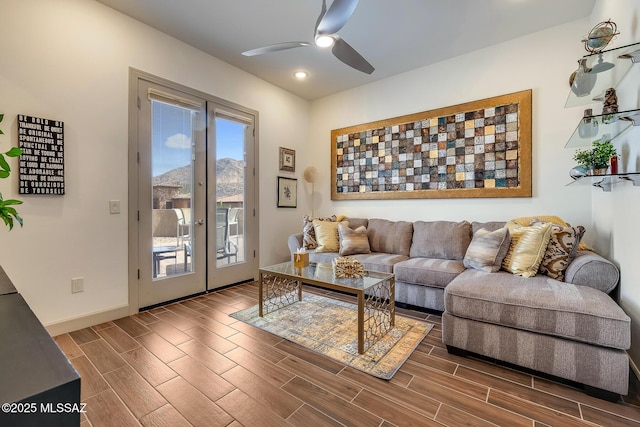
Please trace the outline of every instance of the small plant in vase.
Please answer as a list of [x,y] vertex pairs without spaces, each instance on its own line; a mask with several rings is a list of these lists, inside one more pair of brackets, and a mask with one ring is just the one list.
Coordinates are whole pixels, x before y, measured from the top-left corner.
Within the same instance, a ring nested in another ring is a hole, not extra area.
[[602,175],[606,173],[611,158],[617,155],[617,152],[609,140],[603,141],[594,141],[591,149],[580,150],[574,154],[574,159],[578,164],[586,169],[590,175]]
[[[5,200],[0,192],[0,217],[8,228],[11,230],[14,225],[14,220],[21,226],[23,225],[23,221],[14,206],[24,203],[21,200],[9,199]],[[4,179],[10,176],[11,169],[5,157],[17,157],[22,154],[22,150],[16,147],[14,147],[4,153],[0,153],[0,178]],[[0,113],[0,122],[2,122],[4,115]],[[0,135],[4,134],[0,129]]]

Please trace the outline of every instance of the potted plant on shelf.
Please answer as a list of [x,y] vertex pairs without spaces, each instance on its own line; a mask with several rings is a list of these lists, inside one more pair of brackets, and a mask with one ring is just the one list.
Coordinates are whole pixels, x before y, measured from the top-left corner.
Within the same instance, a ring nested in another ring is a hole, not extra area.
[[589,175],[605,175],[611,158],[617,155],[617,152],[609,140],[604,141],[594,141],[591,149],[580,150],[575,153],[574,159],[579,165],[584,167]]
[[[22,201],[13,199],[9,199],[5,200],[0,192],[0,217],[8,228],[11,230],[14,225],[14,220],[21,226],[23,225],[23,221],[14,206],[17,205],[22,204]],[[18,157],[23,151],[15,146],[5,153],[0,153],[0,178],[5,179],[10,176],[11,169],[5,157]],[[0,113],[0,122],[2,122],[4,115]],[[0,136],[4,133],[0,130]]]

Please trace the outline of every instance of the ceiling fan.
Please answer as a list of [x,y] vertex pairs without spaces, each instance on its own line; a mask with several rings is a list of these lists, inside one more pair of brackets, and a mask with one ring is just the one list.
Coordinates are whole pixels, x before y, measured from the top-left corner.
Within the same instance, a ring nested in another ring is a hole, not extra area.
[[343,39],[337,33],[347,22],[353,13],[357,5],[359,0],[334,0],[327,11],[326,0],[323,0],[321,12],[317,20],[314,32],[314,39],[315,43],[303,42],[290,42],[280,43],[242,52],[243,56],[255,56],[268,53],[300,47],[316,45],[322,47],[327,47],[332,46],[332,53],[339,60],[355,69],[365,73],[370,74],[376,69]]

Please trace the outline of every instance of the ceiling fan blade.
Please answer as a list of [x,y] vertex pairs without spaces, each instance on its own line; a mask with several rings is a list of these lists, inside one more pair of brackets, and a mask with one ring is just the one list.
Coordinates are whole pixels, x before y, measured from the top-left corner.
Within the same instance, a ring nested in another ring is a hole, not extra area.
[[267,46],[243,52],[242,51],[242,55],[247,56],[255,56],[273,52],[295,48],[305,46],[310,46],[312,43],[304,42],[284,42],[286,43],[281,43]]
[[326,13],[327,10],[326,5],[326,0],[323,0],[322,5],[321,11],[318,17],[314,30],[314,38],[316,34],[317,36],[318,30],[318,28],[322,19]]
[[334,56],[344,63],[358,70],[367,74],[370,74],[376,69],[345,41],[341,37],[336,37],[335,43],[332,49]]
[[354,11],[357,5],[359,0],[334,0],[333,2],[317,26],[316,35],[330,35],[337,32],[347,23]]

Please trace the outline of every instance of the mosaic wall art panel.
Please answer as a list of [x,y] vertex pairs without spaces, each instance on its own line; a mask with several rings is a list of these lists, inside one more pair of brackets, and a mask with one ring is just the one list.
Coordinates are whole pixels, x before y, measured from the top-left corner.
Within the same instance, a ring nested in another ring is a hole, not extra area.
[[531,90],[515,93],[386,120],[333,130],[331,134],[332,146],[332,199],[443,198],[487,197],[531,197]]

